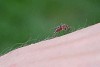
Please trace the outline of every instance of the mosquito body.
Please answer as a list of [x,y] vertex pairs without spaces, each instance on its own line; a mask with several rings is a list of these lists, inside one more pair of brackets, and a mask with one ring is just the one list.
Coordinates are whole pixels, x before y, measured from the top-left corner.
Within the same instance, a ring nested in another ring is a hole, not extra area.
[[57,33],[64,30],[67,30],[71,27],[67,26],[69,25],[63,24],[57,27],[56,28],[54,33]]

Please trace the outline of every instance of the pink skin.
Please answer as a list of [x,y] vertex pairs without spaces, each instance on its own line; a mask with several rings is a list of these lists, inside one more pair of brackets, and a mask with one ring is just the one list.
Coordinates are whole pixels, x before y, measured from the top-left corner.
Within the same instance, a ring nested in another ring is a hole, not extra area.
[[100,67],[100,23],[95,25],[94,25],[74,32],[60,37],[57,37],[53,39],[40,42],[33,44],[30,45],[25,47],[19,48],[8,53],[0,57],[0,67]]

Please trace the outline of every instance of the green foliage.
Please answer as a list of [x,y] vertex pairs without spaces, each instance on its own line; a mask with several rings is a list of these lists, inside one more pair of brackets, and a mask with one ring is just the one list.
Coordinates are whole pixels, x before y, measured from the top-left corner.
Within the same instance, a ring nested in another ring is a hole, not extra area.
[[[24,43],[28,41],[28,43],[32,43],[37,42],[40,40],[51,37],[53,35],[54,29],[52,28],[54,28],[58,25],[62,23],[70,25],[72,29],[77,29],[81,27],[85,27],[90,25],[98,23],[100,20],[100,0],[66,0],[0,0],[0,52],[2,55],[6,51],[12,48],[13,49],[14,49],[22,45],[23,44],[16,44],[19,43]],[[57,35],[59,36],[67,33],[69,32],[63,32],[59,34]]]

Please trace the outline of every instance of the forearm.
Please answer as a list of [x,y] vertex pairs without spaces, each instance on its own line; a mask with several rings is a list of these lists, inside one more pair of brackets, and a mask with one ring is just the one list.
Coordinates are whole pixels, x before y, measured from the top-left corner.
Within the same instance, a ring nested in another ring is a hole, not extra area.
[[0,58],[0,67],[68,67],[66,66],[71,67],[100,67],[100,24],[96,24],[96,25],[80,30],[77,31],[60,37],[56,37],[56,38],[44,41],[34,44],[32,44],[28,46],[20,48],[10,52],[5,55],[1,57]]

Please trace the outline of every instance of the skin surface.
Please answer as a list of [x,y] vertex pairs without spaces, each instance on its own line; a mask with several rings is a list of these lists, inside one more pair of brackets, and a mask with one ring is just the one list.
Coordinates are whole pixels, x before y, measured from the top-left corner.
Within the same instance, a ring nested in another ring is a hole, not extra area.
[[56,38],[44,41],[33,44],[30,45],[25,47],[19,48],[8,53],[0,57],[0,67],[100,67],[100,23],[97,24],[86,28],[85,28],[81,30],[76,31],[72,33],[59,37],[56,37]]

